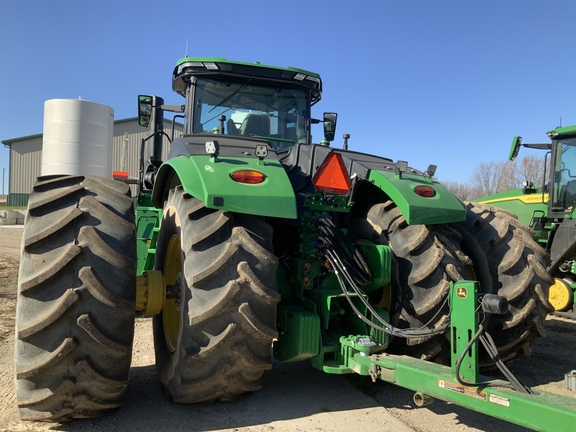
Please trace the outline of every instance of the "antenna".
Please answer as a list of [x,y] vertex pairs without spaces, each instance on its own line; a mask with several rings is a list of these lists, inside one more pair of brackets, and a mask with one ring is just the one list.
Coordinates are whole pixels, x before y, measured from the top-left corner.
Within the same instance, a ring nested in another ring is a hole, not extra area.
[[186,46],[185,53],[185,57],[188,57],[188,40],[186,40]]
[[562,117],[560,117],[560,127],[562,127]]

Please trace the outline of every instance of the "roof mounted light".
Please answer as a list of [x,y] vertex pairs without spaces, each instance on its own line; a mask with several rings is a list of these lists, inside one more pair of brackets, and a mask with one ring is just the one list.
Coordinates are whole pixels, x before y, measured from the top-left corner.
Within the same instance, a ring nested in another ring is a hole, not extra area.
[[306,75],[301,73],[297,73],[293,78],[300,81],[304,80],[306,77]]
[[319,78],[311,76],[306,76],[306,79],[317,83],[317,84],[321,84],[319,83],[321,82]]
[[192,67],[194,68],[203,67],[203,63],[201,62],[186,62],[179,65],[177,70],[177,74],[181,74],[186,68]]
[[185,62],[179,65],[177,70],[177,74],[181,74],[185,69],[190,68],[204,68],[208,70],[219,70],[219,67],[217,63],[213,62],[202,62],[194,61],[192,62]]

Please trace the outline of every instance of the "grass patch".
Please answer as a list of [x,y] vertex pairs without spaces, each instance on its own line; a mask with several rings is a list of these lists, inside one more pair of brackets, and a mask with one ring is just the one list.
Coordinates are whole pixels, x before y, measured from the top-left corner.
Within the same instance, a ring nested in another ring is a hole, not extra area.
[[26,210],[27,207],[25,206],[8,206],[4,203],[0,203],[0,211],[5,210]]

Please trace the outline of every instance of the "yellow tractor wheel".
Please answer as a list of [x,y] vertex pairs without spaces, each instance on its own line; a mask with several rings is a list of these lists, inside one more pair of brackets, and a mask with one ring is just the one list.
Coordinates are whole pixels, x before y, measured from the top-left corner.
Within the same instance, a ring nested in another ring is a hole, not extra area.
[[[162,315],[165,339],[168,349],[173,352],[176,350],[179,328],[180,330],[181,312],[181,300],[179,296],[176,298],[167,298],[162,311]],[[176,293],[180,293],[181,273],[181,246],[179,236],[173,235],[169,241],[164,263],[164,277],[167,286],[172,286],[172,291]]]

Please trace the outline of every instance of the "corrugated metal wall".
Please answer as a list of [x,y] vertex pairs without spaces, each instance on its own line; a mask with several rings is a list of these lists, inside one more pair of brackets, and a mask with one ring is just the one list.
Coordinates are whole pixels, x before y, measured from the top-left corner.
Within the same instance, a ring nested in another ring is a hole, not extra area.
[[[141,141],[149,135],[148,131],[139,125],[136,119],[127,121],[119,121],[114,124],[114,131],[113,144],[114,148],[113,159],[113,171],[128,171],[131,177],[138,177],[141,146]],[[162,158],[166,159],[169,149],[169,144],[168,139],[164,138],[164,145]],[[169,120],[164,122],[165,132],[170,136],[171,134],[172,124]],[[175,137],[181,136],[183,130],[183,126],[177,124],[175,128]],[[151,143],[151,139],[146,143]]]
[[[36,178],[40,173],[41,161],[42,135],[36,135],[27,139],[12,143],[10,147],[10,165],[9,195],[7,201],[7,205],[26,205],[27,201],[27,196],[30,192]],[[10,202],[12,193],[18,196],[18,203],[11,204]],[[26,203],[22,204],[22,196],[25,196]]]
[[[42,135],[36,135],[26,139],[17,139],[10,143],[10,178],[7,205],[12,206],[26,206],[29,194],[36,179],[41,174],[42,150]],[[113,140],[113,150],[112,171],[127,171],[131,177],[138,178],[140,151],[142,139],[148,136],[148,130],[138,125],[137,119],[129,119],[127,120],[119,120],[114,123]],[[172,129],[172,121],[165,120],[165,131],[170,137]],[[166,159],[169,148],[168,141],[165,137],[162,158]],[[174,136],[178,137],[182,134],[183,126],[176,124]]]

